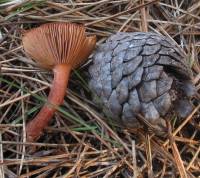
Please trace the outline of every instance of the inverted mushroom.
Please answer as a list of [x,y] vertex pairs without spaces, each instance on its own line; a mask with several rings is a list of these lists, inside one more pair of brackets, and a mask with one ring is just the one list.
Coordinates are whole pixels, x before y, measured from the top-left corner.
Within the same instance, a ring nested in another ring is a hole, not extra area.
[[49,121],[52,117],[55,112],[57,107],[62,104],[70,73],[70,71],[78,66],[84,62],[90,54],[95,46],[96,42],[96,36],[91,36],[87,37],[86,35],[84,26],[75,24],[67,23],[49,23],[41,26],[37,28],[32,29],[25,33],[22,39],[23,44],[25,52],[29,54],[41,67],[48,69],[52,69],[54,74],[54,78],[47,102],[33,120],[32,120],[26,125],[27,141],[33,141],[37,140],[40,136],[43,130],[48,124]]

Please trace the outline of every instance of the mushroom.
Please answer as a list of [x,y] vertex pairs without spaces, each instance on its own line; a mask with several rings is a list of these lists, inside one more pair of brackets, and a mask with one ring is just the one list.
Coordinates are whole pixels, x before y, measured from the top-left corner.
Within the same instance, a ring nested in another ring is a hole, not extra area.
[[25,52],[31,56],[40,66],[46,69],[52,69],[54,74],[54,78],[47,101],[43,107],[33,120],[28,123],[26,127],[27,141],[36,141],[41,135],[44,129],[48,124],[50,120],[55,112],[57,107],[62,104],[64,97],[71,70],[75,68],[84,62],[88,57],[94,48],[96,43],[96,36],[86,36],[85,29],[83,25],[74,24],[70,23],[51,23],[45,24],[37,28],[32,29],[24,33],[22,40]]

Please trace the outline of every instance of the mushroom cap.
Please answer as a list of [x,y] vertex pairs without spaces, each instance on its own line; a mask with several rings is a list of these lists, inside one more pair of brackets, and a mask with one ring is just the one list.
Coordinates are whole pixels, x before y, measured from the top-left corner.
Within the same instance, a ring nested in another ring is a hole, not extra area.
[[67,64],[74,68],[84,62],[90,54],[94,48],[96,43],[96,36],[92,36],[86,37],[85,29],[83,25],[74,24],[70,23],[48,23],[50,24],[45,24],[33,29],[27,31],[22,38],[22,42],[25,50],[41,67],[49,69],[53,69],[55,65],[60,64]]

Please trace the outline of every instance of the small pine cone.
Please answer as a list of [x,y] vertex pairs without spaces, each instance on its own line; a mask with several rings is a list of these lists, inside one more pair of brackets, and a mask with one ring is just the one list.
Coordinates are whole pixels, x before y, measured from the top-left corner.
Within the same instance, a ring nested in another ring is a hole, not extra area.
[[131,126],[136,124],[137,122],[136,118],[137,114],[142,114],[146,120],[153,124],[161,124],[161,118],[164,118],[167,114],[175,112],[182,117],[186,117],[191,112],[192,108],[189,100],[195,93],[195,88],[191,81],[192,75],[185,59],[184,53],[177,47],[173,41],[166,37],[153,33],[145,33],[141,32],[131,33],[121,33],[121,32],[111,36],[104,44],[99,46],[93,56],[93,62],[89,69],[89,71],[91,78],[89,82],[90,87],[96,95],[102,102],[105,107],[105,112],[111,114],[112,119],[121,119],[125,125]]

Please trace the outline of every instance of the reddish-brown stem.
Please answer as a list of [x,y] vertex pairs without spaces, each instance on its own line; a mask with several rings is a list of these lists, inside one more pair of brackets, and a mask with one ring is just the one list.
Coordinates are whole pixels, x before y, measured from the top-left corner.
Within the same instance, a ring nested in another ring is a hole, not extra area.
[[69,75],[71,70],[71,66],[64,64],[58,64],[60,65],[56,65],[53,70],[54,74],[54,78],[51,89],[49,94],[47,103],[46,103],[34,119],[29,122],[26,127],[27,139],[27,141],[34,141],[38,139],[43,131],[43,129],[47,126],[49,122],[56,110],[56,107],[62,104],[66,89],[69,77]]

